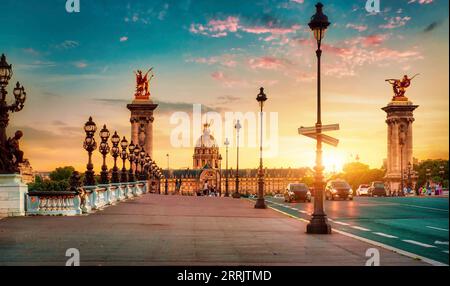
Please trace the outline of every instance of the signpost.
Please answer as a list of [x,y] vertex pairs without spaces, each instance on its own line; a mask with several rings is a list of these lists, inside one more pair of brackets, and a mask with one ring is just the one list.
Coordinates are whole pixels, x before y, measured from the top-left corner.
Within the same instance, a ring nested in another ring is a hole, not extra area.
[[339,130],[339,124],[333,124],[331,125],[318,125],[314,127],[300,127],[298,130],[299,134],[316,140],[320,136],[323,143],[328,144],[335,147],[339,144],[339,140],[330,136],[323,134],[322,133],[322,132],[327,131],[335,131]]

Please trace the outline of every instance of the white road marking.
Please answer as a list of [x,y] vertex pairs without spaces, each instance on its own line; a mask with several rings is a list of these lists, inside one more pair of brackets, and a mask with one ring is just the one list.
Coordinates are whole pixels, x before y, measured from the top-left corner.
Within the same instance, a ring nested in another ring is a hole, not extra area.
[[[427,258],[423,256],[399,249],[373,240],[368,239],[333,228],[332,227],[332,231],[367,243],[384,248],[385,249],[396,252],[405,256],[415,259],[419,259],[426,263],[430,264],[434,266],[450,266],[446,264],[432,259]],[[305,223],[309,223],[309,221],[289,214],[275,208],[269,207],[272,209],[277,212],[278,212]],[[443,251],[447,253],[449,251]],[[327,219],[330,220],[332,219]]]
[[398,237],[391,235],[379,232],[374,232],[374,234],[385,237],[390,238],[398,238]]
[[445,253],[449,254],[449,253],[448,249],[447,251],[442,251]]
[[400,203],[397,205],[406,206],[414,207],[418,208],[427,209],[441,211],[445,212],[449,212],[449,210],[429,207],[419,206],[415,205],[405,204]]
[[435,241],[434,244],[441,245],[449,245],[449,242],[447,241]]
[[334,221],[334,220],[330,218],[327,219],[332,222]]
[[435,248],[435,246],[419,242],[412,240],[403,240],[403,241],[408,243],[417,245],[427,248]]
[[299,210],[300,213],[307,214],[307,212],[303,210]]
[[334,223],[346,226],[350,225],[347,223],[336,221]]
[[441,228],[430,226],[425,226],[428,228],[438,230],[444,231],[448,232],[450,230]]
[[352,228],[363,231],[370,231],[370,229],[364,228],[365,227],[355,226],[351,226]]

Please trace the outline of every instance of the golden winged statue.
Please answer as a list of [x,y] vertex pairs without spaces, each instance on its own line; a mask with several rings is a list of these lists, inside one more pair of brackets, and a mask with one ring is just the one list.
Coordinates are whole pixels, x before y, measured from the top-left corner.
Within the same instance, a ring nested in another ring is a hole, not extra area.
[[412,80],[420,74],[417,74],[410,78],[406,75],[401,79],[386,79],[386,83],[387,82],[393,86],[394,96],[394,100],[400,100],[407,99],[405,95],[406,91],[406,89],[410,87],[411,83]]
[[154,75],[153,71],[153,67],[152,66],[144,75],[141,69],[134,72],[136,77],[136,90],[135,95],[136,99],[148,99],[150,96],[150,82]]

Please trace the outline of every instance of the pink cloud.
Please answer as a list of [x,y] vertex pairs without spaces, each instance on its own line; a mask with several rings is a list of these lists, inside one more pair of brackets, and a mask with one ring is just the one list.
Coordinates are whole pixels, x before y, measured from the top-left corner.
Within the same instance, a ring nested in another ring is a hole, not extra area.
[[405,16],[406,17],[395,16],[397,17],[390,18],[387,23],[379,26],[380,28],[385,29],[393,29],[401,27],[406,25],[407,22],[411,20],[411,17]]
[[360,32],[366,31],[368,28],[368,26],[364,25],[360,25],[349,23],[346,26],[346,28],[348,28],[356,30]]
[[280,68],[286,65],[286,61],[278,58],[267,56],[263,57],[250,59],[249,62],[248,60],[249,66],[253,69],[260,69],[275,70]]
[[407,3],[409,4],[416,3],[416,2],[420,4],[429,4],[433,3],[433,0],[418,0],[420,1],[415,0],[411,0]]

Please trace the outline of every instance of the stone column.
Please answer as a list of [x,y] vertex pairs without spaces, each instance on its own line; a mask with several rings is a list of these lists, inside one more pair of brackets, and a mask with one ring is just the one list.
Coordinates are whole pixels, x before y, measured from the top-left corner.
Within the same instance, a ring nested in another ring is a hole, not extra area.
[[150,156],[153,160],[153,123],[154,119],[153,116],[153,112],[158,106],[157,104],[153,104],[152,100],[134,100],[132,103],[127,105],[127,107],[131,112],[131,116],[130,120],[131,124],[131,137],[134,143],[135,144],[139,144],[139,138],[140,128],[141,124],[145,125],[143,129],[145,134],[144,143],[144,149]]

